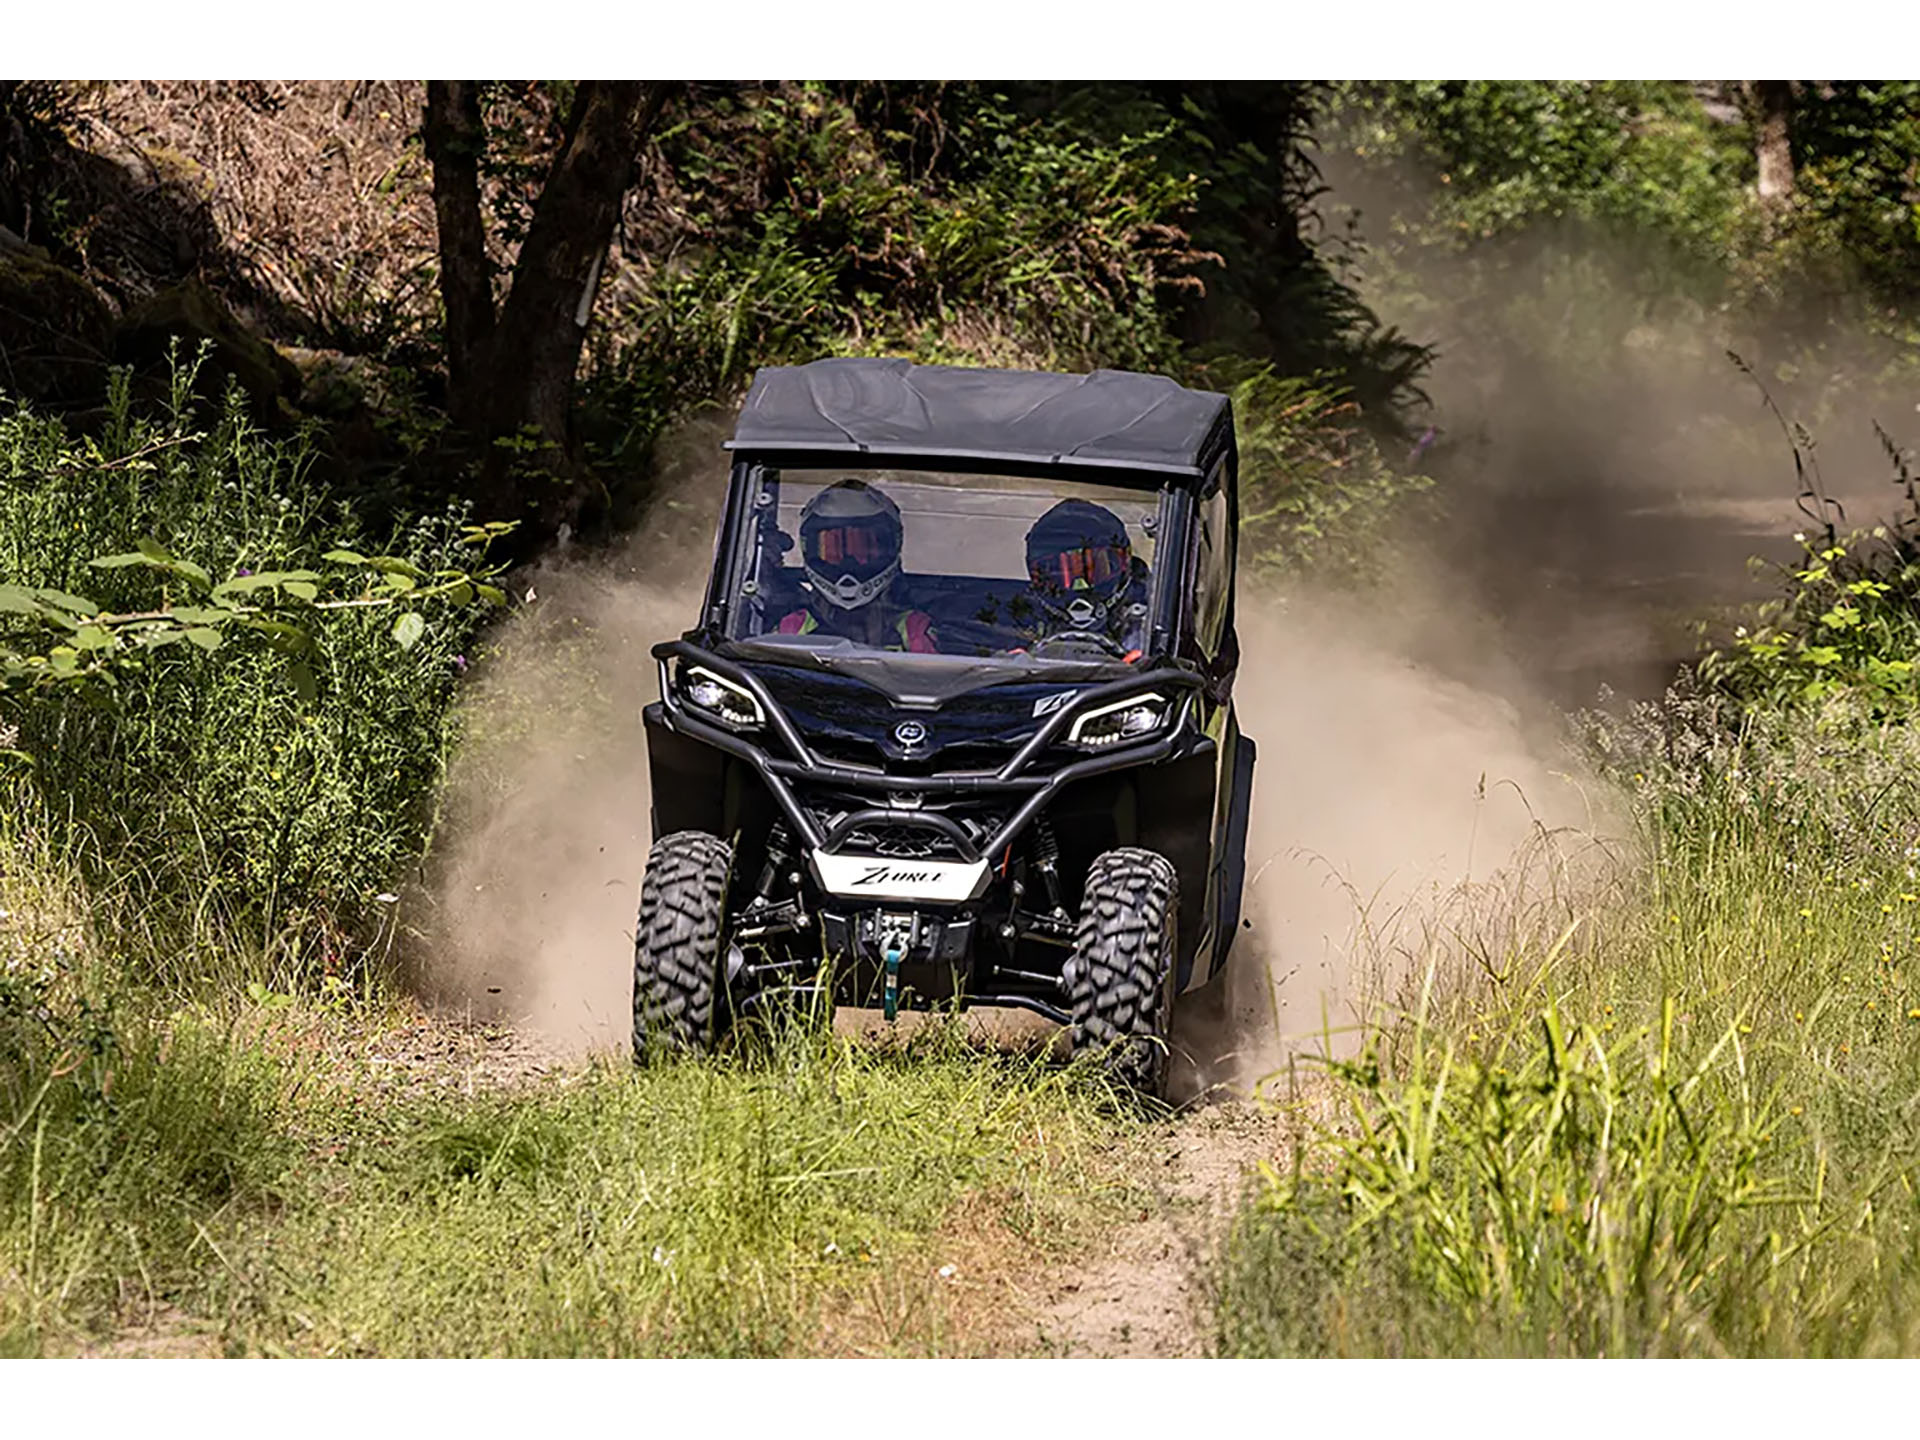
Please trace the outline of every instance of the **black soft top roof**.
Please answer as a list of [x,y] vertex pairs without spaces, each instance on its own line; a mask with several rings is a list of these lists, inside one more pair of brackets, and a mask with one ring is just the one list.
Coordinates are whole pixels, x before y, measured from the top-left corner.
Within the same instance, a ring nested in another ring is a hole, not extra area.
[[1230,404],[1224,395],[1187,389],[1164,377],[1104,369],[1080,375],[916,365],[904,360],[845,358],[758,370],[728,448],[778,452],[865,453],[898,458],[1083,464],[1204,475],[1233,442]]

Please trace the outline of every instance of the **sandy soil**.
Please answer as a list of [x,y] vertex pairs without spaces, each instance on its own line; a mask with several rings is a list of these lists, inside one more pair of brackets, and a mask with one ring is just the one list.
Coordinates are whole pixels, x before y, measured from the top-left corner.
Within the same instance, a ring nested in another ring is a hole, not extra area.
[[1206,1105],[1158,1128],[1141,1142],[1136,1181],[1149,1197],[1130,1221],[1096,1240],[1081,1261],[1041,1279],[1032,1318],[1034,1351],[1061,1357],[1194,1358],[1209,1353],[1210,1319],[1206,1275],[1210,1260],[1258,1162],[1275,1159],[1285,1150],[1289,1122],[1281,1110],[1241,1100]]

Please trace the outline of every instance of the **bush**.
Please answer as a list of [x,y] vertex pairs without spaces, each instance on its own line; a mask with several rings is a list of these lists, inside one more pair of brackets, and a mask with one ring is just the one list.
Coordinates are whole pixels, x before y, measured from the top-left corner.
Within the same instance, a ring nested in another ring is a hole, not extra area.
[[1311,572],[1355,578],[1374,575],[1391,562],[1384,542],[1432,486],[1428,478],[1396,469],[1381,454],[1379,441],[1360,425],[1360,417],[1342,395],[1314,381],[1281,377],[1262,367],[1240,378],[1231,388],[1238,440],[1242,561],[1250,575]]
[[1197,178],[1156,162],[1165,127],[1105,138],[1053,116],[1023,116],[1003,97],[964,86],[944,90],[905,116],[889,115],[886,99],[851,87],[779,86],[708,95],[660,143],[657,183],[635,196],[633,221],[648,243],[612,277],[616,316],[601,337],[587,388],[586,414],[609,459],[643,451],[668,420],[693,404],[728,398],[757,366],[809,360],[824,354],[902,354],[923,360],[1073,369],[1109,365],[1156,370],[1178,364],[1168,305],[1200,260],[1180,224],[1198,192]]
[[102,435],[85,437],[22,406],[0,420],[0,573],[9,577],[0,609],[0,654],[14,683],[0,698],[16,767],[24,765],[43,814],[80,835],[90,880],[125,901],[117,920],[149,931],[155,954],[191,953],[196,935],[260,951],[296,934],[306,957],[329,964],[424,841],[447,743],[449,701],[478,612],[444,575],[465,573],[473,554],[457,513],[419,518],[390,539],[392,553],[343,567],[321,558],[329,547],[367,545],[349,511],[325,507],[307,476],[304,440],[268,438],[252,427],[236,394],[203,430],[196,418],[192,367],[182,367],[158,419],[137,415],[125,376],[117,380]]

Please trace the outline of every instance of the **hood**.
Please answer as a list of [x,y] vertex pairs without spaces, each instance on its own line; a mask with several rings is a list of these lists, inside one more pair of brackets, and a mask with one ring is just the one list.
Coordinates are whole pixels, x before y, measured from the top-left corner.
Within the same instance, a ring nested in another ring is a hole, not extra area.
[[[892,706],[909,710],[943,708],[974,691],[992,689],[1004,696],[1024,685],[1037,693],[1109,682],[1148,672],[1153,663],[1131,666],[1111,659],[1061,660],[999,655],[987,658],[943,655],[921,655],[857,648],[818,650],[750,639],[715,643],[714,652],[752,668],[770,685],[786,682],[791,675],[840,677],[855,682],[871,703],[874,691]],[[1004,698],[988,703],[1003,707],[1009,702]]]
[[[859,752],[872,747],[888,759],[938,760],[944,752],[966,747],[1012,748],[1029,738],[1080,690],[1113,678],[1110,666],[1085,667],[1074,665],[1037,667],[1071,673],[1040,680],[1004,666],[967,665],[969,685],[932,701],[908,701],[867,680],[835,669],[757,663],[735,653],[736,662],[746,662],[803,735],[830,753],[852,746]],[[921,739],[904,745],[896,735],[896,727],[908,724],[921,726]],[[1071,674],[1088,668],[1101,672],[1089,675]]]

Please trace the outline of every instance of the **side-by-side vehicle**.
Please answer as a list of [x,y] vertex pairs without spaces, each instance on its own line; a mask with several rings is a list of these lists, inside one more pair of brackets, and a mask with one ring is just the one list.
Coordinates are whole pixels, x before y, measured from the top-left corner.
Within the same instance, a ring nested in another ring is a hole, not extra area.
[[1064,1024],[1130,1087],[1164,1092],[1171,1011],[1178,995],[1219,981],[1238,927],[1255,750],[1233,714],[1236,451],[1228,399],[1139,373],[1040,374],[840,358],[758,372],[729,445],[733,463],[710,583],[695,628],[656,649],[662,698],[644,712],[651,771],[653,840],[642,888],[635,948],[634,1050],[708,1048],[736,1018],[786,993],[828,991],[834,1003],[872,1007],[1017,1006]]

